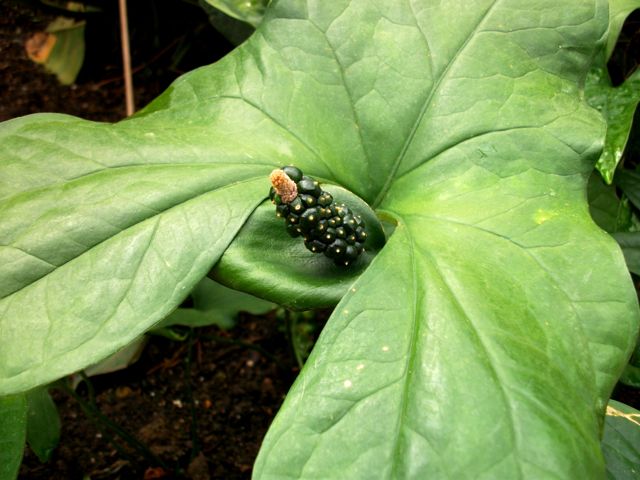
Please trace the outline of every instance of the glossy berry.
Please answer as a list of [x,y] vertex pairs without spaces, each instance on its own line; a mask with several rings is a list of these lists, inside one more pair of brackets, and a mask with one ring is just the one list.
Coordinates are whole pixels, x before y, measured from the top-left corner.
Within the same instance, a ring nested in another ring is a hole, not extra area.
[[[303,175],[301,170],[293,166],[285,166],[271,174],[290,187],[290,196],[273,187],[269,190],[269,197],[276,206],[276,216],[285,219],[287,232],[293,237],[303,236],[305,248],[314,253],[323,253],[338,265],[345,266],[353,263],[364,250],[363,245],[367,237],[364,221],[344,204],[337,204],[331,194],[322,190],[319,183],[311,177]],[[273,181],[273,185],[277,187],[277,182]],[[289,201],[283,201],[283,197]]]

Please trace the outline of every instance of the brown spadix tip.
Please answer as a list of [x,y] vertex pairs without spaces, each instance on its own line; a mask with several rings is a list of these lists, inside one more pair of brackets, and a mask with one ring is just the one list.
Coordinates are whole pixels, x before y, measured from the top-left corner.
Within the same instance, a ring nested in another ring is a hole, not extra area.
[[283,203],[290,203],[297,197],[298,193],[296,184],[282,169],[277,169],[272,171],[269,178],[274,189],[281,199]]

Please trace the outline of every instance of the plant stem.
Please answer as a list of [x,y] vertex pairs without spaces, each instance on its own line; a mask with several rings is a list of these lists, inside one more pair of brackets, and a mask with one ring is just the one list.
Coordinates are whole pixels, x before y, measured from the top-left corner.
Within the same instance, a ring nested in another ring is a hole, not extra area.
[[288,339],[295,358],[298,365],[301,370],[304,365],[304,361],[296,345],[295,332],[295,326],[297,322],[297,316],[293,316],[288,308],[285,312],[285,322],[287,334]]
[[122,55],[124,75],[125,90],[126,112],[127,117],[132,115],[135,109],[134,102],[134,96],[132,78],[130,48],[129,39],[128,22],[127,7],[126,0],[119,0],[119,8],[120,30],[121,37]]

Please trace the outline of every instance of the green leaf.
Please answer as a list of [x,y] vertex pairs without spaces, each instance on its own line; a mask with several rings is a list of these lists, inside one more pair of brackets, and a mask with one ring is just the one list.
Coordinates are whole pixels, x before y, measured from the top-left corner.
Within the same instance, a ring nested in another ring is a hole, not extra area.
[[[141,157],[141,150],[133,149],[126,155],[118,151],[117,144],[128,145],[127,133],[116,133],[106,125],[82,123],[63,117],[42,116],[5,123],[3,148],[12,153],[3,165],[11,173],[17,172],[15,183],[1,191],[7,193],[0,209],[2,247],[0,251],[0,290],[5,297],[0,302],[0,328],[3,332],[3,347],[0,351],[0,391],[4,393],[26,390],[95,363],[128,344],[171,312],[213,265],[257,203],[263,199],[265,178],[247,179],[247,167],[194,162],[192,153],[178,160],[158,160],[153,144],[147,146],[149,157]],[[39,165],[32,165],[33,158],[20,157],[22,148],[29,148],[28,131],[35,127],[43,137],[51,124],[66,126],[64,139],[49,143],[34,139],[35,144],[48,145]],[[68,148],[88,151],[100,144],[101,138],[112,139],[97,164],[90,154],[69,154]],[[24,192],[11,192],[21,184]]]
[[246,40],[255,30],[251,25],[235,18],[229,16],[211,5],[204,0],[200,0],[199,4],[207,14],[210,24],[219,32],[231,43],[237,46]]
[[71,380],[71,385],[74,389],[82,382],[84,378],[99,375],[115,372],[126,368],[138,360],[147,342],[147,336],[140,336],[124,347],[102,360],[96,364],[89,366],[83,370],[82,374],[74,374]]
[[619,381],[624,384],[630,386],[637,388],[640,388],[640,341],[639,341],[632,356],[631,357],[622,374]]
[[261,22],[267,6],[270,0],[203,0],[207,3],[232,17],[250,24],[254,27],[257,27]]
[[613,235],[616,240],[622,249],[628,269],[637,275],[640,275],[640,232],[618,232]]
[[617,166],[623,156],[630,132],[637,105],[640,100],[640,69],[635,71],[623,84],[617,87],[613,87],[605,67],[592,69],[587,78],[587,87],[585,92],[590,104],[601,112],[607,123],[608,127],[604,150],[596,166],[607,183],[611,183]]
[[613,480],[630,480],[637,479],[640,474],[640,412],[622,403],[612,400],[607,407],[605,425],[602,443],[604,456],[606,461],[607,477]]
[[617,194],[614,186],[605,184],[601,175],[595,173],[590,176],[588,187],[588,197],[590,213],[594,221],[603,229],[609,233],[613,233],[621,231],[627,231],[632,226],[632,213],[627,199],[620,199]]
[[[617,244],[590,220],[585,185],[601,150],[605,129],[600,115],[586,105],[581,85],[603,41],[608,21],[606,4],[603,0],[453,2],[360,0],[274,1],[255,34],[221,62],[185,75],[140,114],[112,126],[55,115],[30,116],[0,125],[0,392],[23,391],[98,361],[154,326],[174,310],[226,251],[250,252],[256,236],[268,236],[283,224],[274,218],[268,228],[251,230],[263,222],[269,170],[292,162],[310,175],[349,190],[369,204],[379,216],[398,222],[391,237],[367,267],[331,292],[335,275],[326,276],[319,294],[335,299],[347,289],[264,442],[254,473],[255,477],[446,478],[599,477],[606,471],[598,437],[608,397],[635,344],[639,315],[636,295]],[[265,283],[251,285],[266,300],[285,295],[277,287],[289,281],[290,269],[275,269]],[[302,309],[318,297],[292,290],[291,303]],[[270,269],[271,250],[255,260],[254,270]],[[307,283],[318,273],[312,269],[303,277]],[[301,247],[294,239],[288,251]]]
[[14,395],[10,396],[0,397],[0,434],[0,480],[13,480],[17,477],[24,450],[26,436],[27,422],[27,403],[24,395]]
[[640,0],[609,0],[609,30],[607,36],[606,48],[604,53],[607,61],[610,58],[616,44],[625,21],[632,12],[640,7]]
[[336,186],[323,184],[322,188],[333,195],[335,202],[344,203],[353,211],[361,216],[367,228],[368,236],[365,246],[365,252],[348,268],[337,266],[322,255],[310,255],[300,238],[293,240],[286,232],[284,222],[275,216],[275,207],[267,201],[257,209],[211,273],[215,278],[235,289],[246,291],[258,296],[266,296],[280,304],[296,309],[317,308],[335,305],[348,290],[353,281],[361,274],[384,244],[384,233],[381,225],[374,213],[363,200],[343,189]]
[[48,25],[45,32],[37,32],[28,39],[26,43],[27,53],[32,60],[43,65],[50,72],[56,75],[60,83],[64,85],[71,85],[75,80],[83,64],[85,52],[85,44],[84,35],[85,25],[84,21],[77,22],[73,19],[62,17],[58,17]]
[[227,329],[234,326],[238,313],[242,311],[257,315],[263,314],[274,309],[276,305],[242,292],[228,288],[206,277],[196,286],[191,295],[194,307],[184,308],[179,308],[162,321],[157,327],[162,328],[175,325],[195,327],[214,325]]
[[28,414],[27,421],[27,441],[30,447],[38,457],[41,462],[45,462],[49,460],[60,439],[60,420],[56,406],[49,394],[46,386],[32,390],[27,393]]
[[616,176],[615,181],[616,186],[620,188],[633,204],[636,208],[640,208],[640,173],[626,169],[621,169]]
[[640,0],[609,0],[609,27],[606,46],[597,57],[595,64],[587,77],[586,82],[585,94],[589,104],[598,109],[604,117],[608,127],[603,151],[596,165],[597,169],[608,184],[612,182],[616,168],[623,156],[633,122],[634,115],[640,96],[640,70],[636,71],[621,85],[614,88],[607,70],[607,62],[611,56],[625,20],[635,9],[640,8]]

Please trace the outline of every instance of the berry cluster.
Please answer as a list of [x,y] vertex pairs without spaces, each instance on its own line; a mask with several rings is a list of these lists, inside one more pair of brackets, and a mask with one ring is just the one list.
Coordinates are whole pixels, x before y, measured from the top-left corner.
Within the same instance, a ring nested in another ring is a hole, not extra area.
[[360,216],[355,214],[344,204],[336,204],[331,194],[322,190],[318,182],[312,178],[304,175],[298,167],[286,166],[278,170],[273,171],[270,178],[273,185],[268,196],[276,206],[276,215],[285,219],[287,232],[293,237],[302,236],[306,248],[314,253],[323,253],[338,265],[349,265],[364,251],[363,245],[367,237],[364,223]]

